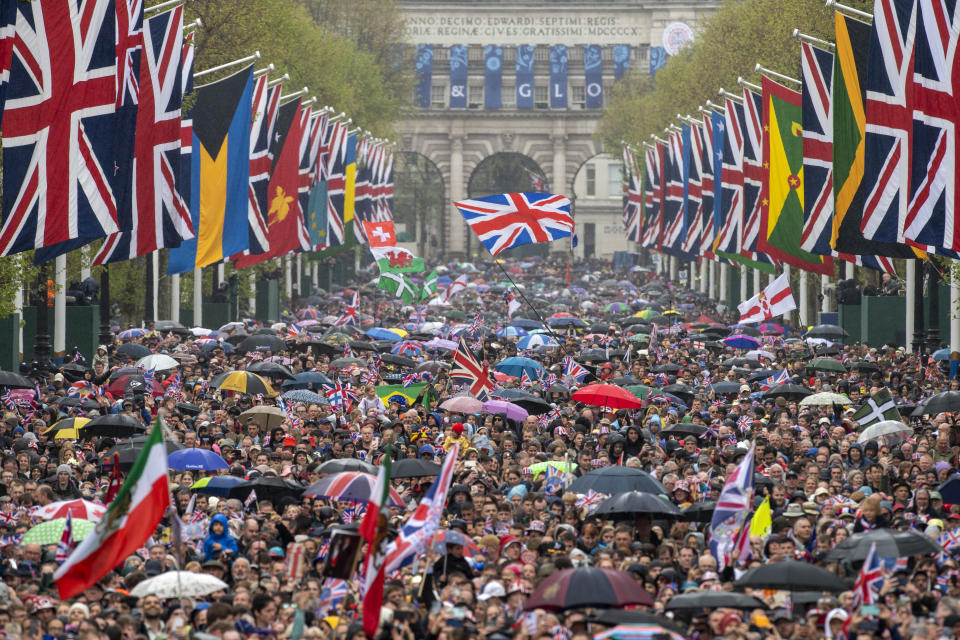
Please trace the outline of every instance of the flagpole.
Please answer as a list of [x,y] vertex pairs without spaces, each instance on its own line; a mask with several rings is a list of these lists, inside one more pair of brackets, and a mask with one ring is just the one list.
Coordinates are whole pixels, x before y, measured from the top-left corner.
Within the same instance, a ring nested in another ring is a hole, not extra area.
[[267,86],[271,88],[281,83],[290,79],[289,73],[286,73],[281,76],[272,80],[268,80]]
[[200,71],[194,73],[194,79],[195,79],[220,71],[245,64],[260,59],[261,55],[259,50],[249,56],[225,63],[209,69]]
[[521,289],[517,285],[512,278],[499,262],[494,258],[494,262],[500,269],[503,274],[511,283],[525,303],[532,309],[546,329],[559,341],[560,337],[546,321],[540,313],[527,298]]
[[793,37],[809,44],[832,50],[835,50],[835,44],[825,40],[801,33],[800,30],[795,28],[792,33]]
[[762,91],[762,87],[748,81],[742,77],[738,77],[737,81],[740,86],[748,88],[758,92]]
[[203,24],[201,19],[197,18],[196,20],[188,24],[185,24],[182,29],[184,31],[189,31],[194,29],[203,28]]
[[873,20],[873,15],[869,13],[838,3],[834,0],[826,0],[825,5],[828,8],[833,8],[838,12],[853,17],[871,21]]
[[257,78],[261,76],[271,72],[275,70],[275,67],[273,63],[269,63],[265,68],[258,70],[254,70],[254,77]]
[[797,85],[802,85],[802,82],[798,79],[782,74],[762,66],[759,62],[755,66],[755,71]]

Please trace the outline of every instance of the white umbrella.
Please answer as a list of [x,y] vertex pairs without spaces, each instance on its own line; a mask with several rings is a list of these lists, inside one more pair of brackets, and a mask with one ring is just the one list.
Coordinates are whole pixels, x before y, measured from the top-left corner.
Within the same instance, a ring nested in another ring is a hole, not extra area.
[[873,440],[883,439],[889,444],[893,444],[897,441],[902,440],[905,434],[912,433],[912,429],[904,423],[893,420],[886,420],[872,424],[865,428],[856,441],[861,444]]
[[765,358],[772,361],[775,360],[775,356],[771,353],[764,350],[758,349],[756,350],[749,351],[744,355],[748,359],[756,359]]
[[176,368],[180,365],[175,359],[165,354],[151,354],[138,360],[135,366],[147,370],[168,371]]
[[205,596],[220,590],[225,591],[229,588],[225,582],[209,574],[180,571],[170,571],[139,582],[131,592],[132,596],[140,598],[150,595],[154,595],[161,599]]
[[218,332],[211,329],[200,327],[194,327],[189,330],[194,336],[201,337],[205,337]]
[[849,405],[853,403],[846,395],[829,392],[819,392],[803,398],[800,402],[800,406],[829,406],[834,404],[843,405]]

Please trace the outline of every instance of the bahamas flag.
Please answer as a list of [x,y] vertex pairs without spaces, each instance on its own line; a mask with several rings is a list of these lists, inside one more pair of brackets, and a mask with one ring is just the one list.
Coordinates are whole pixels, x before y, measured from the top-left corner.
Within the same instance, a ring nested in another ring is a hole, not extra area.
[[253,85],[253,66],[235,74],[197,89],[193,117],[190,210],[196,237],[171,250],[169,256],[168,274],[183,273],[215,263],[249,248],[249,234],[247,221],[249,172],[250,126],[252,115]]
[[757,249],[775,259],[804,270],[833,276],[834,271],[832,257],[812,254],[802,249],[801,242],[804,219],[803,190],[803,154],[801,94],[776,83],[764,76],[762,85],[764,141],[763,146],[763,164],[769,169],[764,173],[761,194],[762,200],[760,232],[757,241]]
[[[354,134],[349,136],[347,141],[344,196],[343,219],[345,234],[345,245],[362,244],[364,236],[362,226],[362,221],[355,217],[356,209],[357,150],[358,137]],[[348,240],[351,227],[354,232],[354,243]]]

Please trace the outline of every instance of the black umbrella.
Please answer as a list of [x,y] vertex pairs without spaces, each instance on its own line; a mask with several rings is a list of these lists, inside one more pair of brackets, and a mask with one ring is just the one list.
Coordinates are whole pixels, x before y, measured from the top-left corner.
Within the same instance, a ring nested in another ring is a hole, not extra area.
[[136,360],[149,355],[152,353],[147,347],[137,343],[124,343],[117,348],[116,352],[125,356],[130,359]]
[[572,493],[583,494],[589,490],[612,495],[633,491],[639,491],[667,495],[667,490],[661,482],[647,472],[630,467],[620,466],[610,466],[588,472],[574,481],[566,490]]
[[738,327],[737,332],[741,334],[748,335],[754,337],[760,337],[760,331],[753,327],[747,326],[742,327]]
[[681,439],[688,435],[692,435],[698,438],[707,432],[707,428],[704,426],[692,423],[677,423],[662,431],[662,435],[667,436],[672,435]]
[[371,464],[361,460],[352,458],[342,458],[340,459],[331,459],[321,464],[315,471],[319,474],[332,474],[347,471],[358,471],[376,474],[378,468]]
[[342,352],[342,348],[316,339],[308,339],[308,340],[297,342],[289,342],[287,348],[299,352],[306,352],[309,348],[313,354],[322,355],[330,355]]
[[788,560],[787,561],[768,563],[750,569],[733,584],[737,588],[749,588],[800,591],[832,591],[837,592],[847,590],[850,586],[835,574],[818,566],[803,562]]
[[238,351],[245,353],[256,351],[269,351],[275,353],[281,352],[286,348],[284,341],[277,336],[273,335],[255,335],[246,337],[236,345]]
[[347,342],[353,350],[362,351],[378,351],[377,345],[373,342],[361,340],[351,340]]
[[391,478],[406,478],[417,477],[438,476],[440,473],[441,465],[425,460],[406,458],[392,464],[391,469]]
[[923,405],[925,414],[933,415],[945,412],[953,412],[960,411],[960,391],[946,391],[935,395],[928,399]]
[[[681,637],[686,636],[686,628],[667,618],[638,609],[623,609],[605,608],[596,610],[587,616],[588,622],[606,626],[613,626],[623,624],[635,624],[656,625],[662,627],[666,632],[675,634]],[[654,634],[651,638],[657,638]]]
[[847,363],[848,370],[855,371],[879,371],[879,367],[877,363],[873,362],[865,361],[859,361],[857,362]]
[[450,370],[450,365],[446,363],[437,361],[429,361],[418,365],[415,369],[415,372],[421,372],[426,371],[431,373],[435,378],[442,371]]
[[105,414],[94,418],[80,430],[80,434],[83,439],[95,437],[125,438],[145,433],[147,427],[132,417],[119,414]]
[[804,334],[804,338],[822,338],[830,340],[834,340],[846,337],[849,335],[842,327],[832,324],[822,324],[814,327]]
[[692,399],[696,392],[693,388],[688,385],[681,383],[676,383],[665,386],[660,390],[681,398],[688,404],[690,399]]
[[[115,446],[108,450],[105,456],[106,459],[112,460],[114,454],[118,454],[120,469],[125,471],[131,468],[139,455],[145,444],[147,435],[135,437],[121,444]],[[183,448],[181,444],[177,442],[166,440],[165,445],[168,454]]]
[[689,522],[711,523],[716,504],[714,501],[708,501],[693,503],[681,509],[681,520]]
[[678,373],[681,369],[680,365],[673,363],[664,363],[653,368],[650,370],[654,373],[661,373],[674,374]]
[[201,412],[201,408],[194,404],[186,402],[176,402],[176,407],[180,412],[190,416],[197,416]]
[[264,377],[288,379],[293,379],[294,375],[289,368],[277,362],[259,361],[247,366],[245,370],[255,373]]
[[749,610],[756,609],[766,609],[767,605],[762,601],[756,598],[742,593],[722,591],[697,591],[673,596],[665,605],[665,610],[692,609],[702,608],[709,609],[724,607],[728,608]]
[[809,388],[791,383],[786,383],[773,388],[763,393],[763,398],[775,398],[781,396],[788,400],[799,400],[812,394],[812,392]]
[[334,360],[329,363],[330,367],[341,369],[350,366],[356,366],[363,367],[367,365],[362,359],[351,357],[342,357]]
[[741,386],[738,382],[722,381],[721,382],[715,383],[711,385],[711,389],[717,394],[738,394]]
[[672,503],[656,494],[630,491],[609,498],[602,503],[592,513],[596,515],[606,515],[616,519],[628,519],[637,514],[657,514],[659,518],[680,517],[680,510]]
[[238,499],[242,501],[246,499],[252,491],[256,491],[256,500],[266,499],[276,503],[285,496],[299,500],[305,488],[298,483],[285,479],[273,477],[261,477],[254,480],[243,483],[231,488],[229,497]]
[[[765,379],[773,375],[777,375],[780,371],[771,369],[762,369],[751,372],[747,379],[748,382],[753,382]],[[732,384],[738,384],[737,382]]]
[[16,388],[31,389],[35,387],[32,381],[18,373],[8,371],[0,370],[0,386],[11,388]]
[[937,542],[916,530],[897,530],[886,528],[879,528],[853,535],[839,543],[827,554],[826,560],[830,561],[851,560],[849,561],[864,560],[867,556],[872,544],[876,544],[876,554],[882,558],[893,558],[939,554],[942,550]]
[[417,366],[417,362],[411,358],[396,354],[386,353],[381,356],[383,363],[402,367],[413,368]]
[[633,604],[652,606],[653,602],[652,598],[642,585],[626,572],[592,567],[580,567],[557,571],[541,582],[533,592],[524,607],[527,611],[540,608],[552,611],[557,611],[570,609],[620,607]]

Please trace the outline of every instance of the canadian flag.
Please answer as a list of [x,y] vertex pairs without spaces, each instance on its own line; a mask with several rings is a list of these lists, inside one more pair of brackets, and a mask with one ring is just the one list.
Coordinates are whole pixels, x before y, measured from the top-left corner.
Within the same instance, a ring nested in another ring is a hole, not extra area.
[[364,230],[368,239],[370,247],[392,247],[396,245],[396,237],[393,221],[363,221]]
[[786,313],[797,308],[797,306],[789,285],[789,278],[787,273],[783,273],[757,295],[737,306],[741,315],[740,323],[755,322],[761,322]]

